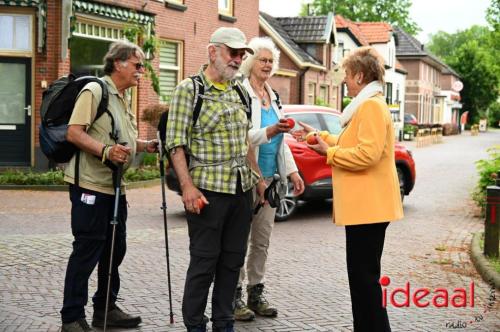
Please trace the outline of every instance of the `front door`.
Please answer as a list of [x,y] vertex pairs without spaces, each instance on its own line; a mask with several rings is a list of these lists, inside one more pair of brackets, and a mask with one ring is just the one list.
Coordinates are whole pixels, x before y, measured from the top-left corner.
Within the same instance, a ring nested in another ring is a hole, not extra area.
[[0,166],[30,166],[31,138],[31,118],[32,114],[31,95],[31,58],[16,58],[0,57],[0,100]]

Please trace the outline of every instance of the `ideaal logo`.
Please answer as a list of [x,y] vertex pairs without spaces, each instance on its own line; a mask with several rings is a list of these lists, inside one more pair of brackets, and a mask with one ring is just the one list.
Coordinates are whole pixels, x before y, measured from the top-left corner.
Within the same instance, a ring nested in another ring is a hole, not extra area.
[[[388,299],[391,306],[399,308],[404,307],[408,307],[412,304],[418,307],[423,308],[431,305],[438,308],[451,306],[454,307],[474,307],[474,282],[470,282],[468,288],[454,288],[451,293],[445,288],[436,288],[432,290],[426,287],[411,289],[410,282],[406,282],[405,287],[399,287],[388,291],[387,287],[390,283],[390,278],[386,276],[382,276],[380,279],[380,283],[382,287],[382,303],[383,307],[387,307]],[[396,296],[402,295],[402,301],[397,301]]]
[[[457,308],[469,307],[474,308],[475,286],[472,280],[468,287],[460,288],[454,288],[452,293],[445,288],[436,288],[432,290],[428,288],[420,288],[412,289],[409,282],[406,282],[405,287],[400,287],[389,291],[386,287],[390,285],[391,279],[386,276],[382,276],[379,281],[382,288],[382,306],[387,308],[388,298],[391,305],[398,308],[405,307],[409,307],[411,303],[417,307],[422,308],[427,307],[431,305],[438,308],[453,306]],[[472,315],[472,319],[466,320],[450,321],[446,323],[445,327],[451,329],[460,329],[467,328],[470,324],[481,322],[484,318],[482,314]],[[495,290],[495,286],[492,280],[490,280],[490,291],[483,313],[485,314],[492,310],[496,301]],[[397,295],[401,295],[403,299],[400,303],[396,299]]]

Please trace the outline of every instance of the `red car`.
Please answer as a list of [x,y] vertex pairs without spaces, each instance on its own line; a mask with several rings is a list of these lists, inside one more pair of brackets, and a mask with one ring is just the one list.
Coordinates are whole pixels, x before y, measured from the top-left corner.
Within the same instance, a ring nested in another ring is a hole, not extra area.
[[[283,221],[289,218],[296,211],[298,204],[298,200],[303,201],[332,198],[332,179],[331,168],[326,163],[326,157],[320,155],[308,148],[305,142],[298,142],[290,135],[285,135],[285,140],[292,152],[297,166],[305,184],[305,190],[303,194],[297,197],[288,194],[282,201],[280,206],[277,210],[275,220],[279,221]],[[320,130],[326,130],[332,134],[339,134],[341,130],[339,118],[341,113],[331,108],[312,105],[284,105],[283,110],[286,117],[292,117],[296,122],[295,130],[299,130],[302,128],[298,125],[298,121],[304,122]],[[395,145],[395,153],[396,165],[400,184],[402,199],[412,191],[415,181],[415,164],[411,152],[402,145],[396,142]]]

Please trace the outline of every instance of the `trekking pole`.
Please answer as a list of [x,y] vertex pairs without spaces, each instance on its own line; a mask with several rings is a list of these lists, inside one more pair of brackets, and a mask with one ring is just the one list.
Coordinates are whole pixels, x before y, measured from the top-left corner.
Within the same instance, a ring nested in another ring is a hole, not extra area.
[[[104,319],[104,325],[103,330],[106,331],[108,314],[110,293],[110,289],[112,270],[112,266],[114,251],[116,229],[116,225],[118,224],[118,209],[119,205],[120,193],[121,179],[123,171],[123,164],[119,163],[115,172],[115,182],[114,180],[115,188],[115,202],[114,207],[113,218],[110,223],[112,226],[112,240],[111,245],[109,266],[108,273],[108,278],[106,295],[106,299]],[[126,143],[119,143],[123,145],[126,145]]]
[[160,171],[161,182],[162,196],[162,207],[164,223],[165,243],[166,257],[167,269],[168,289],[170,316],[170,324],[173,324],[174,322],[172,307],[171,279],[170,269],[169,250],[168,234],[167,225],[167,209],[165,191],[165,169],[163,153],[163,141],[166,137],[161,133],[164,133],[166,129],[167,113],[163,113],[158,126],[157,138],[158,138],[159,163]]

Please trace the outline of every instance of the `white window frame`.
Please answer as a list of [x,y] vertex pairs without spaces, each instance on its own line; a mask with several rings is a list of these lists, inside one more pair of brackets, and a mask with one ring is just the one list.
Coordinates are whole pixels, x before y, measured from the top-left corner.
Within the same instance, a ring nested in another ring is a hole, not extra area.
[[219,14],[230,16],[233,16],[234,2],[234,0],[218,0],[218,10]]
[[[34,36],[33,27],[33,15],[27,14],[22,14],[7,12],[6,13],[2,12],[0,15],[3,16],[7,16],[15,18],[16,17],[27,17],[29,24],[28,29],[29,37],[28,44],[28,48],[26,49],[15,48],[15,43],[13,48],[0,48],[0,53],[14,53],[31,54],[33,51],[33,40]],[[14,23],[13,30],[13,36],[12,36],[14,44],[16,40],[15,33],[16,35],[16,27]]]

